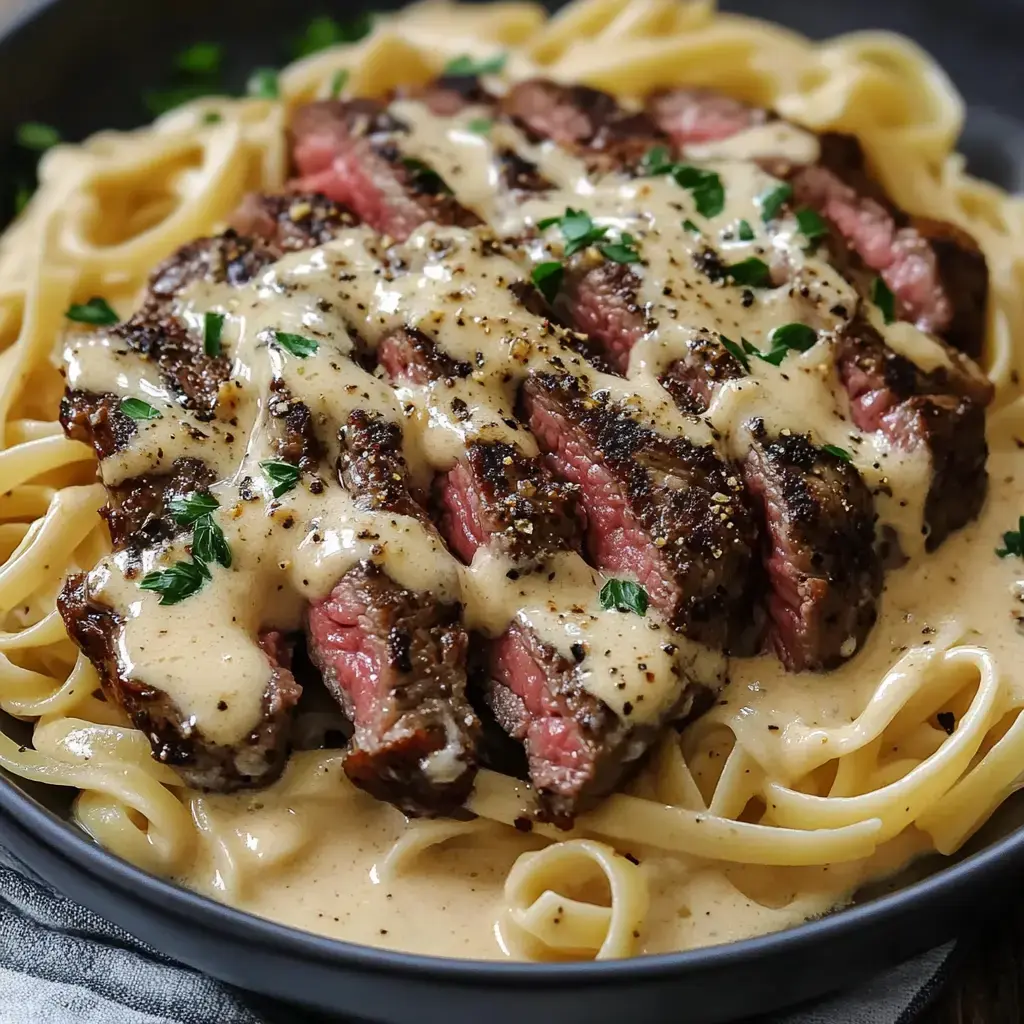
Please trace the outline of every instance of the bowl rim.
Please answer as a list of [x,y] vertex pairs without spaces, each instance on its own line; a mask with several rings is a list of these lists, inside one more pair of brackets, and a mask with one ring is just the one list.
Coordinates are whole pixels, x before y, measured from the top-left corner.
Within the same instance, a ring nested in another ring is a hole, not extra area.
[[[40,843],[77,873],[85,873],[101,889],[115,888],[123,898],[143,904],[163,916],[173,916],[195,928],[197,924],[259,944],[279,954],[378,973],[482,987],[529,982],[542,988],[562,987],[567,981],[591,987],[717,971],[772,955],[798,955],[801,950],[823,943],[833,943],[925,905],[953,900],[1024,861],[1024,825],[962,859],[945,864],[929,876],[861,904],[852,905],[777,932],[694,949],[613,960],[543,963],[439,957],[376,947],[310,932],[241,910],[139,868],[91,839],[85,832],[36,800],[0,771],[0,846],[5,835],[18,831],[29,844]],[[58,8],[61,0],[32,0],[0,28],[0,50]]]

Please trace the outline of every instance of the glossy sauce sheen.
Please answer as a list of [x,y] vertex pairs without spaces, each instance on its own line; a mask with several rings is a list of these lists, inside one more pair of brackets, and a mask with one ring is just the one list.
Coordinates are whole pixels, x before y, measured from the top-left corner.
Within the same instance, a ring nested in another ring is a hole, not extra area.
[[[529,278],[529,263],[501,253],[487,230],[424,226],[401,247],[403,266],[395,270],[385,244],[368,229],[354,227],[320,248],[288,256],[242,288],[198,284],[179,300],[179,313],[200,334],[206,311],[226,314],[222,343],[234,365],[216,414],[199,441],[150,366],[101,334],[67,341],[68,385],[144,399],[164,414],[140,423],[130,446],[101,463],[106,484],[160,470],[182,455],[197,455],[215,470],[219,518],[234,559],[197,594],[169,608],[124,576],[125,555],[113,555],[93,571],[93,591],[124,618],[121,654],[136,679],[166,691],[209,739],[231,744],[257,722],[269,666],[255,639],[261,628],[299,629],[306,602],[325,596],[344,573],[364,558],[378,562],[399,584],[463,603],[466,625],[497,636],[517,618],[566,655],[579,639],[587,641],[584,684],[620,716],[629,702],[633,721],[656,720],[689,679],[715,684],[726,672],[721,655],[679,638],[650,610],[645,618],[601,609],[597,597],[604,580],[575,553],[559,553],[541,573],[512,581],[501,558],[482,550],[468,568],[457,561],[430,528],[407,517],[359,511],[333,478],[319,495],[302,483],[275,501],[258,463],[273,457],[270,380],[278,378],[312,413],[328,468],[337,458],[337,428],[355,408],[375,411],[401,426],[413,481],[421,485],[453,465],[471,438],[499,439],[535,454],[533,438],[510,425],[518,387],[531,371],[551,371],[552,358],[668,437],[684,437],[739,460],[749,445],[748,421],[761,417],[770,433],[790,431],[845,449],[874,495],[879,521],[895,530],[910,564],[888,576],[877,625],[857,658],[831,675],[790,675],[770,656],[732,662],[723,704],[712,711],[784,777],[795,775],[801,731],[852,721],[899,658],[921,645],[925,627],[1011,653],[1020,643],[1010,611],[1012,570],[993,555],[994,540],[1017,517],[1019,488],[1009,469],[1007,439],[993,436],[993,491],[982,519],[924,558],[923,504],[930,475],[928,456],[892,449],[879,434],[861,434],[849,420],[829,341],[860,305],[852,288],[825,260],[807,252],[791,218],[765,228],[758,198],[779,183],[751,161],[759,154],[814,158],[815,137],[784,125],[760,126],[701,153],[725,185],[725,209],[711,220],[697,215],[692,196],[669,177],[590,179],[576,158],[500,124],[484,137],[467,126],[483,112],[471,107],[453,119],[437,119],[418,103],[402,101],[392,111],[411,128],[402,151],[429,164],[499,237],[524,237],[531,261],[561,258],[558,228],[537,233],[532,226],[571,207],[585,210],[601,225],[632,234],[643,260],[638,300],[650,328],[631,353],[627,378],[600,374],[566,347],[569,337],[521,307],[508,285]],[[446,955],[502,955],[493,933],[505,873],[516,855],[538,841],[496,828],[437,850],[383,882],[381,862],[405,825],[400,813],[349,788],[336,759],[304,787],[294,782],[298,767],[264,793],[197,798],[206,844],[186,882],[267,916],[362,942]],[[699,863],[656,855],[644,861],[653,893],[646,951],[676,949],[770,930],[824,911],[880,867],[877,862],[821,871],[820,893],[785,907],[738,898]],[[749,375],[723,385],[704,419],[682,415],[657,379],[702,327],[768,350],[771,329],[796,321],[819,330],[819,343],[806,353],[790,352],[778,368],[754,357]],[[448,355],[475,367],[471,376],[449,383],[395,388],[352,361],[352,330],[372,344],[403,325],[422,329]],[[755,290],[747,303],[740,287],[707,279],[692,258],[706,244],[728,265],[753,256],[787,268],[788,284]],[[512,147],[558,187],[550,192],[514,200],[499,185],[496,147]],[[927,368],[948,358],[940,345],[908,324],[886,325],[871,307],[865,312],[891,346]],[[308,359],[295,357],[271,341],[274,330],[300,334],[319,343]],[[877,856],[889,869],[917,849],[904,836]],[[174,546],[144,555],[146,571],[188,556]],[[742,218],[755,229],[753,241],[739,241],[735,229]],[[259,501],[238,497],[244,480],[251,480]],[[774,887],[783,892],[787,869],[774,869]],[[682,224],[688,218],[700,224],[702,239]],[[962,584],[971,569],[970,601]]]

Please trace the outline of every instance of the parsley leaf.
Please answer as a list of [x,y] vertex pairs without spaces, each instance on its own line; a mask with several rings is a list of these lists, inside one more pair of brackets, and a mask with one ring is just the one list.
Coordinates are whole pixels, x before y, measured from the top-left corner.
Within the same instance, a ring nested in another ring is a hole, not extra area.
[[871,299],[882,313],[884,321],[887,325],[896,321],[895,296],[880,276],[875,278],[872,286]]
[[221,528],[216,522],[211,515],[206,515],[195,521],[192,543],[192,550],[194,560],[203,564],[217,563],[226,568],[230,568],[232,561],[231,551]]
[[153,406],[137,398],[128,397],[121,400],[118,408],[123,414],[136,421],[147,420],[161,418],[162,414]]
[[185,526],[193,526],[200,519],[211,514],[219,507],[219,503],[211,494],[199,492],[193,492],[185,496],[172,499],[168,503],[168,510],[177,524]]
[[603,587],[600,593],[600,605],[603,610],[617,610],[621,612],[632,612],[641,616],[646,613],[649,601],[646,591],[637,583],[625,580],[609,579]]
[[256,69],[250,77],[247,83],[247,91],[248,95],[255,98],[273,100],[279,98],[280,94],[277,69],[265,67]]
[[16,130],[16,141],[22,148],[38,152],[43,152],[58,144],[61,140],[61,136],[58,130],[52,126],[38,122],[24,122]]
[[764,261],[756,257],[751,257],[740,262],[727,267],[725,272],[736,284],[754,287],[763,287],[770,284],[770,269]]
[[1024,557],[1024,516],[1020,516],[1018,524],[1018,530],[1004,533],[1003,538],[1004,547],[996,550],[997,557],[1004,558],[1010,556]]
[[300,474],[299,467],[289,462],[278,460],[268,460],[260,463],[260,467],[269,483],[273,485],[272,493],[274,498],[280,498],[283,494],[297,486]]
[[139,583],[140,589],[158,592],[161,596],[160,605],[173,605],[198,592],[209,578],[209,571],[202,562],[179,562],[167,569],[148,572]]
[[778,327],[772,330],[768,337],[771,347],[767,353],[758,352],[760,359],[778,367],[790,350],[801,352],[808,351],[817,341],[817,334],[814,329],[805,324],[799,323],[789,323]]
[[14,199],[14,211],[16,215],[22,213],[29,203],[33,195],[33,191],[31,187],[21,182],[16,189]]
[[220,123],[223,119],[221,114],[214,110],[208,110],[202,116],[202,123],[208,125]]
[[793,194],[792,186],[787,183],[781,183],[759,195],[758,200],[762,213],[762,219],[767,223],[778,218],[783,206],[789,201]]
[[349,79],[349,71],[346,69],[338,69],[332,77],[329,89],[329,97],[332,99],[338,99],[341,95]]
[[119,316],[102,297],[94,296],[83,304],[72,304],[65,313],[66,318],[75,322],[98,326],[104,326],[119,323]]
[[224,314],[213,312],[205,312],[204,317],[204,331],[203,335],[204,345],[204,351],[207,356],[216,357],[221,354],[221,337],[225,318]]
[[714,172],[683,164],[673,166],[671,172],[674,179],[681,187],[690,191],[699,213],[708,218],[719,215],[724,208],[725,194],[720,176]]
[[494,124],[494,120],[490,118],[474,118],[468,122],[467,129],[474,134],[485,135],[489,134]]
[[186,74],[203,75],[214,75],[219,72],[223,55],[223,49],[220,44],[212,42],[198,42],[178,54],[175,60],[175,65],[178,70]]
[[598,245],[599,251],[608,259],[617,263],[624,264],[642,262],[636,247],[636,240],[629,233],[622,233],[619,243],[607,243]]
[[701,230],[691,219],[686,219],[682,221],[682,227],[687,231],[699,236],[703,234]]
[[850,452],[843,448],[835,445],[827,444],[822,446],[822,450],[848,463],[852,462],[852,456]]
[[740,364],[745,372],[749,374],[751,369],[748,356],[739,345],[724,335],[720,335],[720,341],[725,348]]
[[750,241],[755,238],[755,234],[753,228],[745,218],[739,221],[737,228],[737,237],[742,241]]
[[561,263],[554,261],[540,263],[534,267],[531,274],[531,279],[536,288],[540,291],[549,302],[553,302],[561,286],[564,275],[564,269]]
[[311,55],[338,44],[355,42],[363,38],[372,31],[373,23],[372,14],[365,12],[350,21],[341,23],[329,16],[314,17],[307,25],[301,36],[296,39],[292,46],[292,53],[296,59]]
[[814,242],[827,234],[828,228],[826,221],[814,210],[805,208],[797,211],[796,219],[799,230],[809,242]]
[[299,358],[306,358],[318,351],[319,343],[315,340],[301,335],[279,331],[273,331],[273,337],[275,342],[291,354]]
[[670,173],[675,165],[671,159],[668,148],[664,146],[655,146],[644,155],[640,164],[641,170],[648,175],[657,175]]
[[446,76],[463,77],[474,77],[491,74],[499,74],[504,68],[507,61],[507,54],[503,52],[476,62],[470,55],[461,55],[455,58],[445,66],[442,73]]
[[411,157],[404,157],[401,162],[410,172],[413,186],[421,191],[432,194],[444,193],[451,195],[452,191],[440,174],[424,161]]

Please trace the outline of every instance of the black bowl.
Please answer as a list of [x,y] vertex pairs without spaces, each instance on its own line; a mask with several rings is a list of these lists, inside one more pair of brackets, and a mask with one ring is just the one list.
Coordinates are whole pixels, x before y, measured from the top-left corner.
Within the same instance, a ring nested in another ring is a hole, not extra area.
[[[1024,867],[1024,802],[1009,801],[953,862],[931,858],[888,886],[861,894],[853,908],[781,933],[710,949],[601,964],[524,965],[441,960],[371,949],[306,934],[235,911],[146,874],[95,845],[67,821],[71,793],[0,775],[0,841],[54,886],[166,954],[236,985],[322,1009],[394,1024],[475,1024],[483,1015],[495,1024],[556,1019],[563,1024],[629,1020],[635,1024],[681,1015],[689,1024],[711,1024],[791,1005],[840,988],[947,940],[980,921],[995,904],[995,892]],[[6,88],[0,91],[0,140],[11,140],[14,127],[25,119],[54,123],[71,139],[105,126],[127,127],[144,120],[143,90],[160,85],[160,72],[181,47],[201,37],[228,40],[235,86],[242,84],[246,67],[282,61],[281,41],[313,14],[341,7],[316,0],[218,0],[92,0],[88,3],[50,1],[0,39],[0,63]],[[887,27],[914,35],[943,61],[973,106],[964,145],[974,171],[1007,187],[1024,190],[1024,131],[1015,125],[1024,92],[1017,42],[1024,37],[1023,0],[974,0],[967,20],[958,0],[860,0],[856,5],[808,4],[803,0],[744,0],[723,5],[783,21],[816,36],[865,27]],[[31,168],[8,142],[0,145],[0,219],[17,182],[31,176]],[[28,727],[0,714],[0,729],[21,741],[28,739]]]

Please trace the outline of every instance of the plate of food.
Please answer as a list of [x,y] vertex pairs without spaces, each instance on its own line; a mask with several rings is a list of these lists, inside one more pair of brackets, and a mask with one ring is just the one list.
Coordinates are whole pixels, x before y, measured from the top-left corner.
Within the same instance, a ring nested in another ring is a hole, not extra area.
[[[12,220],[0,240],[0,559],[0,840],[55,885],[168,954],[254,990],[381,1021],[469,1020],[487,1008],[495,1018],[662,1019],[667,999],[709,1024],[818,996],[952,936],[1024,863],[1014,792],[1024,766],[1022,405],[1024,201],[973,174],[957,151],[965,107],[949,76],[909,37],[866,28],[817,41],[768,21],[675,0],[579,0],[553,14],[528,3],[430,3],[346,19],[276,11],[259,38],[296,37],[297,60],[248,72],[242,96],[219,83],[234,58],[228,32],[192,33],[161,90],[142,65],[121,69],[156,115],[144,128],[101,129],[103,109],[69,99],[67,125],[41,120],[83,65],[65,54],[69,72],[41,107],[10,98]],[[35,61],[82,13],[55,3],[9,38],[2,59]],[[122,30],[142,49],[161,23],[137,10]]]

